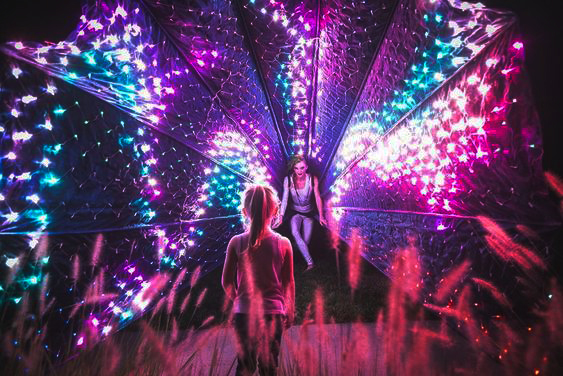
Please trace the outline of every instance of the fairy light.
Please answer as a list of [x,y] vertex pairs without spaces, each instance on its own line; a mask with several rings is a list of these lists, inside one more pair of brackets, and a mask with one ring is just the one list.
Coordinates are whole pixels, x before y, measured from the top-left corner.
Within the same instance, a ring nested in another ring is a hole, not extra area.
[[22,131],[24,132],[14,132],[12,136],[12,139],[15,141],[27,141],[31,139],[33,135],[26,131]]
[[23,72],[22,71],[19,67],[16,67],[12,68],[11,72],[12,74],[16,79],[20,77],[20,76]]
[[[490,159],[495,157],[488,150],[487,131],[487,119],[473,112],[476,108],[472,103],[482,96],[488,101],[508,102],[507,99],[487,97],[494,75],[505,69],[497,57],[490,57],[485,59],[480,69],[486,73],[481,80],[474,74],[451,89],[449,93],[435,99],[427,110],[419,112],[419,118],[412,118],[377,144],[357,166],[353,175],[360,173],[359,169],[364,169],[377,180],[380,186],[400,185],[403,180],[407,180],[424,198],[429,210],[450,212],[455,210],[452,204],[457,196],[465,190],[458,180],[459,171],[465,171],[464,166],[479,163],[487,164]],[[347,193],[346,181],[352,173],[337,182],[332,190],[334,194],[334,203],[340,202]],[[507,107],[495,106],[494,112],[501,115],[508,111]],[[485,107],[489,102],[480,103],[479,109]],[[426,128],[421,128],[418,124],[424,124]]]
[[[256,96],[248,95],[248,108],[255,108],[253,113],[241,107],[245,119],[234,110],[231,116],[241,121],[234,127],[213,109],[195,107],[185,114],[191,92],[202,93],[191,71],[179,66],[177,56],[161,53],[162,41],[152,36],[139,10],[123,5],[118,6],[106,16],[83,17],[78,39],[38,48],[26,47],[19,41],[13,47],[30,60],[49,65],[51,74],[65,80],[58,89],[52,82],[22,97],[14,97],[10,114],[19,118],[39,109],[46,94],[52,96],[65,91],[69,82],[132,116],[140,126],[107,127],[108,137],[119,130],[119,154],[132,156],[126,169],[139,189],[138,195],[131,198],[132,217],[145,225],[170,218],[168,202],[179,195],[174,181],[187,181],[183,187],[198,187],[196,195],[187,199],[181,220],[210,217],[218,212],[227,215],[238,214],[239,196],[247,180],[268,184],[271,178],[264,160],[279,160],[280,151],[258,113],[271,111]],[[338,154],[335,163],[342,170],[354,157],[381,141],[358,165],[369,173],[374,182],[392,184],[405,181],[422,194],[432,210],[456,211],[455,193],[465,188],[457,182],[452,166],[470,164],[481,158],[483,164],[493,157],[486,144],[487,131],[492,126],[486,117],[476,114],[459,119],[459,113],[470,109],[477,90],[485,102],[491,95],[492,81],[480,75],[467,78],[467,83],[475,85],[473,89],[463,87],[450,98],[444,97],[412,124],[381,140],[381,136],[402,116],[483,48],[469,37],[483,27],[476,12],[474,23],[461,20],[449,22],[445,13],[429,12],[425,19],[429,44],[415,53],[411,76],[405,77],[405,86],[395,91],[381,108],[371,108],[355,114],[343,144],[344,156]],[[57,218],[40,205],[63,188],[73,173],[66,170],[66,153],[74,152],[74,145],[59,137],[68,120],[75,120],[88,103],[70,104],[49,97],[48,115],[54,118],[54,125],[48,117],[37,119],[27,131],[6,133],[17,145],[5,151],[6,165],[27,166],[29,146],[45,142],[29,168],[15,169],[1,178],[26,189],[17,193],[28,209],[19,213],[1,213],[6,220],[32,222],[38,233],[46,230],[50,218]],[[321,146],[307,140],[313,108],[313,67],[316,38],[310,16],[286,10],[281,2],[270,1],[255,11],[265,25],[273,21],[283,32],[287,47],[272,78],[281,110],[281,123],[288,135],[290,153],[305,154],[310,148],[312,156],[322,158]],[[92,325],[105,336],[149,306],[139,293],[148,286],[139,268],[129,263],[113,274],[113,287],[121,292],[107,304],[99,304]],[[221,81],[225,62],[233,56],[225,45],[212,40],[205,46],[189,45],[193,68],[214,86],[222,88],[211,101],[229,98],[234,93],[228,85],[241,85],[240,92],[254,92],[233,80]],[[197,254],[206,226],[190,226],[188,237],[180,231],[147,235],[147,239],[158,238],[159,267],[173,268]],[[182,159],[177,144],[161,146],[150,128],[161,127],[181,141],[204,143],[203,154],[220,164],[196,160],[192,170],[182,164],[193,156]],[[79,152],[85,162],[96,152],[105,153],[110,147],[102,135],[92,146]],[[352,187],[345,178],[335,184],[335,202],[343,201]],[[78,127],[93,127],[93,118],[72,125]],[[9,190],[0,199],[12,203],[16,196]],[[18,67],[6,72],[18,79],[23,73]],[[109,124],[115,120],[101,112],[95,115]],[[341,209],[332,209],[337,220],[345,214]],[[508,103],[493,112],[502,116]],[[37,247],[38,241],[30,235],[30,247]],[[485,27],[487,33],[497,33],[497,27]],[[113,163],[112,155],[104,155],[106,164]],[[323,45],[321,35],[319,58],[322,62]],[[85,343],[81,335],[76,342],[79,347]],[[173,166],[169,155],[179,156]],[[514,42],[512,47],[518,51],[523,47]],[[204,120],[197,120],[199,112],[205,113]],[[401,157],[410,144],[405,159]],[[502,71],[513,74],[509,67]],[[84,137],[77,132],[72,137]],[[243,85],[252,85],[251,79]]]
[[5,263],[9,268],[13,268],[18,265],[19,261],[19,258],[7,258],[7,261],[6,259]]
[[10,213],[2,215],[7,223],[11,223],[17,221],[19,217],[19,213],[15,212],[10,212]]

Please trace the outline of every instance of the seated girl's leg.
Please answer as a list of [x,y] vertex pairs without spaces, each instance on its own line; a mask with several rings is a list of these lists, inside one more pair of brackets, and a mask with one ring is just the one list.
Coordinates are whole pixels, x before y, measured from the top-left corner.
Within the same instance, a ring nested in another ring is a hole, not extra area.
[[303,238],[307,245],[309,245],[311,240],[314,223],[314,219],[308,217],[304,217],[303,220]]
[[308,265],[311,265],[313,262],[311,257],[309,253],[307,242],[303,238],[301,234],[301,227],[303,224],[303,220],[305,217],[299,214],[295,214],[290,220],[291,230],[293,236],[299,249],[306,261]]

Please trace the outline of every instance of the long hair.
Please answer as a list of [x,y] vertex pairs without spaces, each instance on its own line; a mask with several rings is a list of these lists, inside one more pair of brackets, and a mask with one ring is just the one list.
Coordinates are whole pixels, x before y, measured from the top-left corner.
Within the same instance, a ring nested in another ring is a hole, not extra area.
[[268,224],[267,220],[275,214],[278,208],[278,201],[277,196],[270,187],[261,185],[250,185],[244,192],[242,196],[242,202],[250,221],[250,225],[248,245],[248,249],[252,249],[258,247],[260,244],[262,236]]

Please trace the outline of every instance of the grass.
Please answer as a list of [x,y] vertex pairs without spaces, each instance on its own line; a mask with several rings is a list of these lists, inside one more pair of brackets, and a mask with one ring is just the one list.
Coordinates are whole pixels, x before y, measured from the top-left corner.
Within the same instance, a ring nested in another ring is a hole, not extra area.
[[[391,269],[395,273],[391,281],[361,259],[359,243],[352,239],[350,248],[330,251],[315,238],[312,255],[319,265],[312,271],[303,273],[305,264],[296,256],[297,324],[284,338],[284,348],[281,355],[280,375],[346,374],[351,375],[385,374],[398,375],[480,374],[532,375],[560,374],[563,369],[563,290],[554,279],[548,288],[549,296],[536,296],[529,304],[535,307],[533,317],[525,323],[509,321],[502,315],[484,321],[482,308],[476,305],[475,293],[486,294],[500,306],[511,304],[500,288],[485,280],[464,278],[471,266],[461,263],[445,276],[432,302],[422,302],[419,281],[423,271],[418,266],[418,251],[412,246],[398,252]],[[172,299],[172,305],[162,304],[123,331],[103,339],[96,333],[86,331],[86,348],[78,353],[70,346],[76,338],[68,338],[69,348],[61,357],[64,361],[55,363],[43,346],[46,335],[43,325],[49,322],[53,305],[34,301],[33,296],[25,295],[12,322],[6,322],[6,312],[2,311],[2,372],[11,375],[47,374],[66,375],[213,375],[231,371],[235,365],[233,358],[225,358],[233,344],[228,334],[230,311],[220,287],[220,269],[201,278],[186,291],[162,290],[163,295],[155,294],[155,300]],[[482,217],[481,224],[488,233],[486,238],[492,252],[499,260],[523,271],[521,285],[538,283],[525,277],[540,274],[547,267],[533,250],[516,243],[492,221]],[[89,311],[79,311],[76,322],[85,322]],[[340,322],[349,323],[342,326],[334,326]]]
[[[354,293],[348,282],[348,272],[346,256],[347,245],[342,241],[339,245],[338,250],[333,249],[328,242],[326,234],[320,229],[316,229],[315,236],[312,240],[310,250],[312,256],[315,261],[316,267],[310,271],[305,272],[306,264],[294,243],[294,259],[296,290],[296,324],[302,323],[309,305],[313,300],[314,295],[317,290],[321,291],[326,303],[326,314],[330,321],[338,323],[345,323],[359,320],[363,322],[374,322],[377,317],[377,313],[385,307],[387,293],[390,283],[390,279],[361,257],[360,262],[360,281]],[[224,322],[226,318],[222,313],[224,295],[220,282],[223,268],[219,267],[201,278],[200,282],[194,289],[193,294],[198,295],[206,288],[208,297],[196,311],[190,306],[190,314],[178,320],[182,328],[200,324],[210,316],[214,316],[216,323]],[[289,237],[286,229],[282,228],[281,233]]]

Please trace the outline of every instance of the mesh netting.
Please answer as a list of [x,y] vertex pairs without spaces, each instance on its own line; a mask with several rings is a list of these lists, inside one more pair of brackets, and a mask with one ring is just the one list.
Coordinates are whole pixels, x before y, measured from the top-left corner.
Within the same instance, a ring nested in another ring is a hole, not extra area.
[[[251,181],[280,187],[287,158],[295,153],[307,155],[318,175],[336,227],[346,240],[352,228],[358,228],[365,244],[364,257],[387,274],[394,251],[414,241],[420,246],[422,267],[428,271],[422,282],[429,292],[455,262],[468,257],[475,261],[477,275],[497,276],[500,267],[488,252],[477,216],[488,216],[516,232],[521,224],[547,234],[560,224],[560,215],[548,199],[541,171],[541,134],[523,67],[523,45],[518,39],[513,15],[453,1],[385,0],[366,2],[277,1],[189,2],[138,0],[125,5],[109,0],[98,0],[87,5],[73,35],[58,44],[11,43],[3,47],[0,128],[0,237],[4,280],[1,287],[2,304],[18,304],[33,285],[56,292],[59,319],[66,323],[79,306],[91,310],[90,322],[104,335],[129,322],[154,303],[142,300],[151,279],[166,272],[169,285],[180,270],[205,273],[222,264],[228,239],[242,230],[238,195]],[[93,298],[95,292],[80,288],[92,282],[109,297],[88,308],[83,296]],[[43,252],[48,237],[50,256]]]

